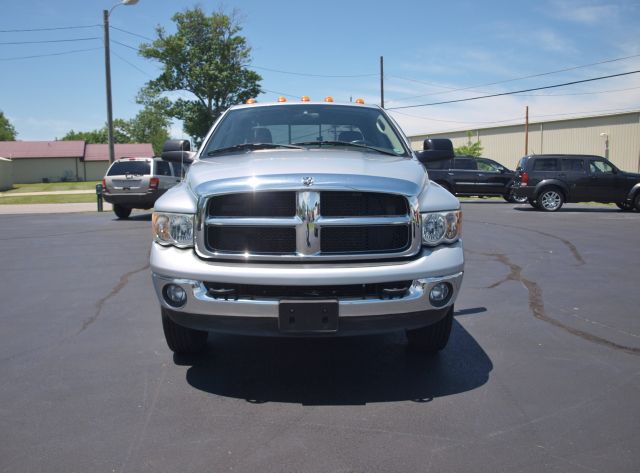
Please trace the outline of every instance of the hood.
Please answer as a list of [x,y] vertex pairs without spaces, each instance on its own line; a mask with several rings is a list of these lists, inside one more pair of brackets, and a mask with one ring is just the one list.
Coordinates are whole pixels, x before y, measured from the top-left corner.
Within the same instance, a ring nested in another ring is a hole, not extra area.
[[301,178],[313,178],[313,189],[384,189],[388,191],[408,195],[418,195],[427,183],[426,174],[422,166],[417,160],[355,150],[339,150],[333,149],[286,150],[258,150],[219,156],[196,161],[191,167],[188,174],[189,186],[198,194],[237,191],[265,188],[295,189],[305,188]]

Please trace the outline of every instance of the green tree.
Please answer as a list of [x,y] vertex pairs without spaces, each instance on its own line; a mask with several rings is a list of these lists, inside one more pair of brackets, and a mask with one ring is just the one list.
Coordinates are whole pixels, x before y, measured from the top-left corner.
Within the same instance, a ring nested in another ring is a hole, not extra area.
[[467,145],[464,145],[454,148],[455,155],[466,155],[478,157],[482,156],[483,148],[480,141],[472,142],[472,133],[468,131],[467,137],[468,135],[468,140]]
[[16,139],[17,133],[14,127],[6,117],[2,111],[0,111],[0,141],[12,141]]
[[[165,141],[169,138],[168,128],[170,121],[165,112],[160,106],[162,102],[147,106],[142,110],[131,120],[114,119],[113,123],[114,131],[114,142],[118,144],[127,143],[151,143],[156,154],[159,154]],[[77,131],[71,130],[61,140],[83,140],[89,144],[94,144],[98,143],[105,144],[108,142],[108,137],[107,126],[100,129],[88,131]]]
[[176,33],[169,36],[161,26],[156,28],[157,38],[150,44],[141,44],[140,53],[143,57],[157,60],[162,64],[163,70],[159,77],[148,82],[140,92],[138,99],[140,103],[150,104],[158,100],[164,92],[179,91],[188,92],[191,98],[179,98],[171,102],[167,110],[170,116],[183,121],[184,130],[199,144],[212,124],[225,109],[234,104],[241,103],[247,99],[258,95],[261,91],[259,83],[261,76],[246,67],[250,60],[250,48],[245,37],[239,35],[242,28],[235,14],[228,15],[219,10],[208,17],[200,7],[174,14],[172,18],[177,27]]

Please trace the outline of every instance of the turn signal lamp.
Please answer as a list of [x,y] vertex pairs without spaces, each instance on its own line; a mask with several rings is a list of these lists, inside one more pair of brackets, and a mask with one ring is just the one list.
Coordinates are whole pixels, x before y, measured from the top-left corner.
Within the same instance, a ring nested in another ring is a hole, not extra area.
[[277,101],[281,103],[284,102],[288,101],[287,100],[284,96],[279,96],[281,97],[278,97]]
[[253,104],[257,102],[255,98],[250,98],[248,99],[247,99],[245,103],[248,104]]
[[365,102],[363,98],[357,98],[355,101],[355,103],[360,104],[364,104]]
[[325,97],[324,101],[327,102],[334,102],[334,101],[333,97],[329,96]]
[[308,96],[302,96],[301,99],[302,102],[308,102],[310,101],[310,97]]

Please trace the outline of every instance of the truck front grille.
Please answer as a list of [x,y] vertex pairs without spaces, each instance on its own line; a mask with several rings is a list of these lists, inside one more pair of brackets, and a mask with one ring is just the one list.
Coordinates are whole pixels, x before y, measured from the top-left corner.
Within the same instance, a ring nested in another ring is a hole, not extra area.
[[214,195],[207,198],[203,208],[202,224],[198,230],[197,245],[200,256],[213,258],[232,259],[278,260],[280,256],[305,260],[331,260],[391,258],[416,254],[420,247],[419,214],[405,196],[375,192],[341,191],[302,191],[261,191]]

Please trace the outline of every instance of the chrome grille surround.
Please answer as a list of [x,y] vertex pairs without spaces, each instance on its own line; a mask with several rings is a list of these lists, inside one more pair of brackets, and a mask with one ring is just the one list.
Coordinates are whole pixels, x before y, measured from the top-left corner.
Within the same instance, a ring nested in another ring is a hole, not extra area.
[[[348,182],[338,182],[337,178],[342,176],[326,175],[314,176],[314,185],[310,187],[303,187],[301,177],[294,175],[272,176],[262,181],[253,178],[223,182],[195,189],[200,196],[196,221],[196,252],[201,258],[234,261],[342,261],[391,259],[414,256],[421,250],[421,218],[416,186],[405,181],[377,177],[357,176],[349,176]],[[264,227],[294,227],[296,234],[296,253],[248,253],[213,251],[207,247],[207,227],[212,225]],[[363,253],[359,252],[322,254],[320,245],[321,229],[328,227],[371,226],[376,225],[401,225],[407,227],[409,236],[408,246],[400,251]],[[267,218],[263,217],[211,217],[207,215],[209,199],[215,195],[274,191],[279,190],[296,191],[296,215],[292,217]],[[321,213],[320,200],[322,191],[349,191],[385,193],[403,195],[407,200],[408,214],[393,216],[342,217],[323,217]]]

